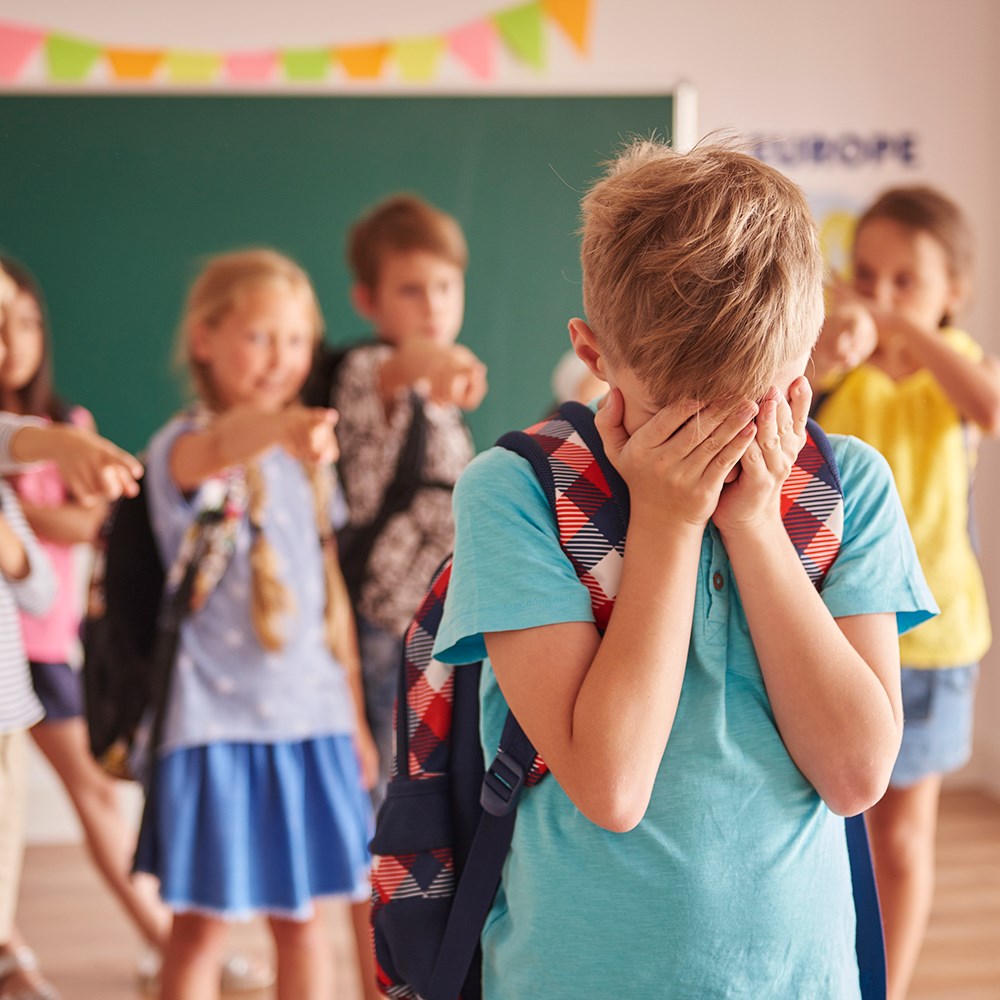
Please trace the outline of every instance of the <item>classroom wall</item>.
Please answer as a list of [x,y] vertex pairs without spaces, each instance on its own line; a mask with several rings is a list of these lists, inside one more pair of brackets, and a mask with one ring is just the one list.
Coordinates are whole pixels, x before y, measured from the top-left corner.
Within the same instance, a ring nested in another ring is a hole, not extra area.
[[[789,0],[666,2],[662,0],[594,0],[591,55],[584,60],[558,37],[552,37],[547,68],[542,74],[502,59],[495,81],[480,84],[447,66],[432,91],[579,92],[659,91],[686,79],[696,89],[700,132],[722,129],[793,141],[780,148],[789,173],[807,189],[819,214],[857,207],[886,184],[927,179],[952,193],[973,217],[979,240],[978,292],[967,316],[969,329],[989,348],[1000,353],[1000,282],[1000,197],[994,177],[1000,144],[995,125],[1000,65],[994,57],[1000,37],[1000,5],[993,0],[843,0],[835,6]],[[320,0],[285,0],[278,19],[272,6],[217,0],[213,4],[176,0],[168,5],[138,5],[128,0],[5,0],[3,16],[119,44],[230,48],[348,42],[442,31],[509,5],[502,0],[427,0],[419,5],[393,0],[347,8]],[[975,759],[961,778],[1000,792],[1000,649],[986,657],[980,693]],[[1000,610],[1000,535],[986,519],[1000,495],[1000,445],[986,445],[976,486],[984,566],[993,605]],[[330,87],[347,91],[406,92],[412,86],[389,80],[363,88],[339,81]]]

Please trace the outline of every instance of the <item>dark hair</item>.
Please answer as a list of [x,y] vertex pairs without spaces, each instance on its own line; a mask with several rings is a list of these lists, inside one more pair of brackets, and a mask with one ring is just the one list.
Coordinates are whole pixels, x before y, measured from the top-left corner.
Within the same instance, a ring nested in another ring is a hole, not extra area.
[[48,417],[57,422],[65,422],[68,407],[55,392],[52,373],[51,354],[51,342],[47,308],[40,286],[30,271],[19,262],[7,256],[0,256],[0,265],[17,287],[18,291],[28,294],[33,298],[41,313],[42,349],[38,370],[22,388],[16,390],[0,389],[3,405],[23,415]]
[[[855,233],[859,233],[866,223],[879,219],[889,219],[915,232],[925,232],[935,240],[944,250],[951,278],[967,284],[971,281],[974,257],[974,241],[971,229],[964,214],[957,204],[941,192],[929,186],[914,185],[894,188],[884,192],[867,208],[858,221]],[[941,325],[949,325],[952,317],[945,315]]]
[[468,261],[467,245],[459,224],[452,216],[413,194],[397,194],[377,204],[351,227],[348,238],[347,259],[356,280],[371,289],[376,288],[383,256],[387,251],[399,253],[421,250],[437,255],[465,271]]

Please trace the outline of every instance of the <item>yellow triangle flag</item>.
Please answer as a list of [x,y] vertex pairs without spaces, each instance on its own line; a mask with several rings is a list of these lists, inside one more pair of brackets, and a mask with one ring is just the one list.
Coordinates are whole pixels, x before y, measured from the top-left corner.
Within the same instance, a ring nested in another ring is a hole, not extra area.
[[376,79],[381,76],[383,64],[390,48],[386,43],[377,43],[368,45],[340,47],[336,49],[336,55],[343,66],[346,73],[351,79]]
[[147,50],[143,51],[137,50],[107,49],[106,54],[110,63],[114,77],[118,80],[132,81],[139,80],[151,80],[164,58],[164,53],[160,51]]
[[215,82],[221,70],[222,60],[218,54],[206,52],[178,51],[169,51],[166,58],[168,75],[172,83],[189,84],[206,84]]
[[590,0],[543,0],[543,7],[548,16],[558,24],[580,52],[586,54],[589,47],[590,7]]
[[404,39],[396,42],[393,48],[395,58],[401,78],[409,82],[427,82],[435,77],[439,61],[444,49],[444,39],[436,36]]

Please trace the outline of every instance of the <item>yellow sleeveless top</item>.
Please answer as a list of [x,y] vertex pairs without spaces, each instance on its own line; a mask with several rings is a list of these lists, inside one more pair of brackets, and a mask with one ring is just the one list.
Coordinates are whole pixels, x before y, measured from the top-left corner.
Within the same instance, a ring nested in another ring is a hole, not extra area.
[[[874,365],[864,364],[847,374],[818,409],[817,420],[827,432],[855,435],[877,449],[890,464],[924,574],[942,613],[900,638],[902,664],[915,667],[951,667],[977,662],[990,646],[991,632],[983,578],[972,547],[969,530],[970,491],[976,456],[961,416],[929,371],[924,368],[896,382]],[[977,362],[984,352],[965,332],[950,327],[940,332],[953,350]]]

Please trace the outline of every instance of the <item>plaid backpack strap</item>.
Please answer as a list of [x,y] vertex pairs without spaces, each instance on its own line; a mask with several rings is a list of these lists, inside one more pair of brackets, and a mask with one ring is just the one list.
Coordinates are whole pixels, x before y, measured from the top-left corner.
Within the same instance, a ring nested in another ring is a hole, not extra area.
[[454,702],[454,666],[433,659],[431,652],[444,610],[444,602],[451,574],[452,562],[450,556],[439,567],[404,637],[403,668],[399,673],[399,684],[394,712],[396,739],[391,769],[391,778],[403,776],[418,780],[450,772],[450,735]]
[[529,460],[555,515],[561,545],[581,581],[589,591],[596,624],[602,634],[606,629],[619,587],[629,509],[628,487],[607,459],[590,408],[582,404],[571,402],[562,405],[556,415],[521,432],[506,435],[497,443]]
[[838,553],[843,534],[844,520],[843,490],[835,458],[827,435],[811,418],[807,423],[807,438],[781,491],[781,510],[784,526],[813,584],[819,588]]

